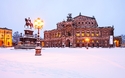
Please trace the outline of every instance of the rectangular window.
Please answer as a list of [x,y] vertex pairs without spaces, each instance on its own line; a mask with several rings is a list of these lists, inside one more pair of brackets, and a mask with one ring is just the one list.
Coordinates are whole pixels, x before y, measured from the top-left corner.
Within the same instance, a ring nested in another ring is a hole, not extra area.
[[86,36],[90,36],[90,33],[88,32],[87,31]]
[[96,36],[99,36],[99,32],[96,32]]
[[82,43],[84,43],[84,40],[82,40]]
[[56,37],[58,37],[58,33],[56,33]]
[[81,41],[77,40],[77,44],[78,43]]
[[58,32],[58,36],[61,37],[61,34],[59,33]]
[[97,34],[96,32],[96,36],[99,36],[98,32]]
[[92,43],[94,43],[94,40],[92,40]]
[[86,33],[82,32],[82,36],[85,36],[85,34]]
[[94,33],[92,33],[91,35],[93,38],[94,34]]
[[76,36],[79,37],[80,35],[79,31],[78,33],[77,31]]

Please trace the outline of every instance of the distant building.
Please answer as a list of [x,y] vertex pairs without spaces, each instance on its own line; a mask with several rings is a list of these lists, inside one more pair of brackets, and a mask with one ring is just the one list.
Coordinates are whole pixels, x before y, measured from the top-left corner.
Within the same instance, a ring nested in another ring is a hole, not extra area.
[[61,22],[57,23],[57,29],[50,30],[44,31],[44,40],[41,41],[44,42],[44,47],[87,47],[85,46],[94,47],[113,47],[114,45],[114,38],[115,39],[116,39],[115,43],[117,40],[117,45],[115,45],[119,47],[121,43],[121,42],[120,38],[116,37],[114,37],[114,26],[111,26],[99,27],[95,17],[94,16],[92,17],[81,15],[81,12],[79,15],[73,18],[72,19],[72,15],[70,13],[67,17],[67,18],[66,22],[65,20]]
[[5,46],[3,47],[8,47],[12,46],[12,29],[4,28],[0,28],[0,47]]
[[122,37],[120,36],[115,36],[114,39],[114,47],[121,47],[122,45]]

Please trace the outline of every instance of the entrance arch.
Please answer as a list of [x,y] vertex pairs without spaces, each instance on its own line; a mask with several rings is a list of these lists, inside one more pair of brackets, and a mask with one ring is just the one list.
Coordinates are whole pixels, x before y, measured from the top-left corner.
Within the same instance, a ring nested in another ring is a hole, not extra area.
[[68,38],[66,41],[66,47],[70,47],[70,40]]

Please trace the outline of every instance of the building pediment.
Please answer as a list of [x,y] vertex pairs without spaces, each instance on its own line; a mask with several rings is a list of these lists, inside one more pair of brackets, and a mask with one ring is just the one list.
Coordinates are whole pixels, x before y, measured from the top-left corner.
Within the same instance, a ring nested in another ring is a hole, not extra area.
[[95,19],[94,16],[92,17],[81,15],[74,17],[74,20],[88,20]]

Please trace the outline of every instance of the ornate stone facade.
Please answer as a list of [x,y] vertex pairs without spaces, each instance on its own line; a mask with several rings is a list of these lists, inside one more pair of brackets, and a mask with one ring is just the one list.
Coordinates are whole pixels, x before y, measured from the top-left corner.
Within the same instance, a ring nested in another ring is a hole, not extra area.
[[[65,20],[61,22],[57,23],[57,29],[50,30],[46,31],[44,31],[44,47],[87,47],[85,46],[94,47],[109,47],[114,45],[114,40],[113,42],[114,34],[114,28],[113,26],[99,27],[95,17],[94,16],[92,17],[81,15],[81,12],[79,15],[73,18],[72,19],[72,15],[70,13],[67,17],[67,18],[66,22]],[[86,41],[86,39],[89,39],[89,41]]]
[[11,47],[12,45],[12,29],[4,28],[0,28],[0,47]]

